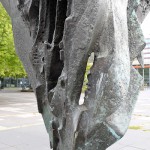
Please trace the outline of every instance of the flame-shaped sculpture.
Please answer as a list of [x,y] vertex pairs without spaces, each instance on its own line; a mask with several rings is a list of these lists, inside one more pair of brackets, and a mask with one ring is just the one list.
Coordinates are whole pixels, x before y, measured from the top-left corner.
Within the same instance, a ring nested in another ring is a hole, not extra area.
[[[142,52],[145,46],[144,38],[140,26],[150,9],[149,0],[60,0],[0,0],[9,14],[12,20],[16,50],[28,74],[37,98],[38,108],[43,117],[47,131],[49,135],[51,148],[54,150],[104,150],[122,137],[125,133],[128,127],[132,112],[141,86],[142,78],[136,70],[132,67],[132,63],[136,57],[143,67]],[[88,59],[92,52],[94,55],[94,61],[88,76],[88,87],[85,93],[84,103],[79,106],[79,102],[86,68]]]

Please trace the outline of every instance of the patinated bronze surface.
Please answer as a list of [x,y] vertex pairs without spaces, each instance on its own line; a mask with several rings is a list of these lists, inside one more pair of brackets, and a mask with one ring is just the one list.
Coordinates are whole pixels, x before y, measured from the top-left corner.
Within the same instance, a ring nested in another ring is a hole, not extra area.
[[[143,66],[142,55],[142,51],[145,46],[144,38],[140,26],[149,11],[149,0],[60,0],[0,0],[9,14],[12,20],[16,50],[28,74],[37,98],[38,108],[43,117],[47,131],[49,135],[51,148],[54,150],[104,150],[122,137],[125,133],[128,127],[132,111],[138,95],[142,79],[138,72],[132,66],[132,62],[136,57]],[[86,68],[88,59],[93,52],[94,54],[94,61],[88,76],[88,88],[85,94],[84,103],[79,106],[79,102]]]

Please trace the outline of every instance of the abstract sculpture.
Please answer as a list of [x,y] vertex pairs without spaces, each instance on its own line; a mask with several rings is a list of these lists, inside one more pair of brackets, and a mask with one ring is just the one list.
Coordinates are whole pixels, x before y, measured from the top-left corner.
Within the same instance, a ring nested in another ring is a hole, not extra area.
[[[142,52],[145,46],[144,38],[140,26],[150,9],[150,0],[59,0],[0,0],[9,14],[12,20],[16,50],[28,74],[37,98],[38,108],[43,117],[47,131],[49,135],[51,148],[54,150],[104,150],[122,137],[125,133],[128,127],[132,111],[136,102],[142,79],[138,72],[132,66],[133,59],[137,58],[143,67]],[[94,55],[94,61],[88,76],[88,88],[85,94],[84,103],[79,106],[79,102],[86,68],[88,59],[92,52]]]

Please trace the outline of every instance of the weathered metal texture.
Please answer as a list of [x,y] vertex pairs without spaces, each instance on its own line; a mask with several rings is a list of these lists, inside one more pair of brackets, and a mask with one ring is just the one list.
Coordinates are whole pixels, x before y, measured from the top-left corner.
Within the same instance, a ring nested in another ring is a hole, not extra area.
[[[120,0],[122,1],[112,0],[54,0],[1,0],[12,19],[15,42],[17,52],[21,59],[24,65],[36,95],[39,111],[42,115],[45,123],[46,128],[50,138],[50,144],[53,150],[104,150],[122,137],[127,130],[130,119],[139,91],[142,79],[138,72],[132,66],[132,62],[137,57],[142,66],[143,64],[141,52],[145,45],[144,38],[141,30],[140,25],[149,11],[149,1],[145,0]],[[94,55],[94,61],[88,76],[88,88],[85,93],[84,104],[79,106],[79,101],[81,93],[87,61],[92,52]]]

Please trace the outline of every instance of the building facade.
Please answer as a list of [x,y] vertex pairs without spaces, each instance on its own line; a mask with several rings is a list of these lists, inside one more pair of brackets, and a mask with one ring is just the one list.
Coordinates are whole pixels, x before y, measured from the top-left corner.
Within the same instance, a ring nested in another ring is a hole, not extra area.
[[145,38],[146,46],[144,50],[143,51],[144,64],[144,68],[142,68],[137,60],[136,59],[133,63],[133,65],[139,72],[143,77],[143,82],[144,86],[150,86],[150,35]]

